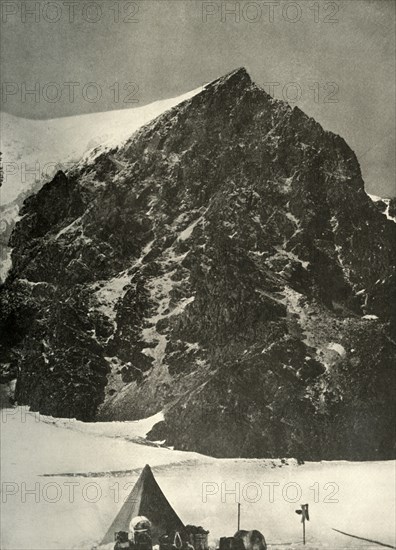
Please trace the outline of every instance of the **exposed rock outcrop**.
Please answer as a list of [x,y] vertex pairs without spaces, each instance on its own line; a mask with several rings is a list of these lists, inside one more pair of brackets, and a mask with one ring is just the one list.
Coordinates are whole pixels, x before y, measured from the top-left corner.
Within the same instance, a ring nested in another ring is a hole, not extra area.
[[11,239],[13,266],[0,296],[4,307],[1,322],[6,335],[1,351],[2,362],[17,375],[16,399],[45,414],[85,419],[135,419],[165,409],[165,421],[155,426],[150,436],[182,449],[192,449],[219,456],[295,456],[307,459],[330,458],[389,458],[394,455],[392,403],[394,389],[396,224],[385,216],[366,194],[357,158],[342,138],[327,131],[301,111],[271,97],[256,85],[242,68],[206,86],[203,91],[137,131],[124,146],[103,154],[66,174],[60,173],[25,203]]

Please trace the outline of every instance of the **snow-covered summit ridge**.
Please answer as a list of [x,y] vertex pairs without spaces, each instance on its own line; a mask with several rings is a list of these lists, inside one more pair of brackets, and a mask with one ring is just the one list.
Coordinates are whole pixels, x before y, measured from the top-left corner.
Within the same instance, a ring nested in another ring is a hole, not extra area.
[[0,113],[2,131],[0,145],[5,173],[5,179],[1,193],[1,203],[6,204],[14,200],[19,194],[27,189],[39,178],[44,183],[52,178],[58,168],[65,170],[80,160],[83,156],[96,149],[104,150],[119,146],[139,128],[173,107],[199,93],[203,89],[201,87],[179,96],[154,102],[140,107],[45,120],[32,120],[18,117],[4,112]]

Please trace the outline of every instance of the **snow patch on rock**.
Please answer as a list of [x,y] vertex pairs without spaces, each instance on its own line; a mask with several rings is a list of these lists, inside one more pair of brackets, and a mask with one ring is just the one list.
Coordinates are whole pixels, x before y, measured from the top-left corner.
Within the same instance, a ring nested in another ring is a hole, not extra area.
[[126,286],[130,283],[131,279],[130,275],[126,272],[124,272],[106,282],[95,294],[96,297],[99,303],[98,309],[111,320],[114,322],[116,315],[116,304],[124,294]]
[[386,205],[386,209],[383,213],[387,218],[388,219],[396,223],[396,217],[391,216],[389,213],[390,205],[390,200],[392,200],[388,198],[384,198],[371,194],[366,193],[374,203],[381,201]]
[[340,344],[332,342],[329,345],[328,343],[327,349],[335,351],[339,355],[342,357],[345,357],[346,355],[346,351],[344,347]]

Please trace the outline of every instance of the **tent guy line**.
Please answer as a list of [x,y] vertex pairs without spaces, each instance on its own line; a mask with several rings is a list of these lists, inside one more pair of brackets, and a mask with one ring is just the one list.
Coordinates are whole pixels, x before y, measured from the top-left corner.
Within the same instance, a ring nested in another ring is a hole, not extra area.
[[396,549],[396,547],[392,545],[381,542],[374,540],[354,535],[350,534],[334,528],[332,528],[332,530],[347,536],[361,540],[362,540],[375,544],[385,547],[393,549]]

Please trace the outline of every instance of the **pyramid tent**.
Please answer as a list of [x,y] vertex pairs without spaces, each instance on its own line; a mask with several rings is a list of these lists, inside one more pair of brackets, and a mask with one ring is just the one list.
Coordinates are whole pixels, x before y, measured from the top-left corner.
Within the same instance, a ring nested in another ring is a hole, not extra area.
[[152,525],[152,534],[153,544],[158,544],[158,537],[170,530],[175,530],[180,531],[184,529],[184,525],[166,498],[156,481],[149,465],[146,465],[142,471],[140,476],[127,499],[102,540],[101,545],[105,545],[114,542],[114,533],[120,531],[128,531],[131,520],[137,516],[144,516],[148,518]]

